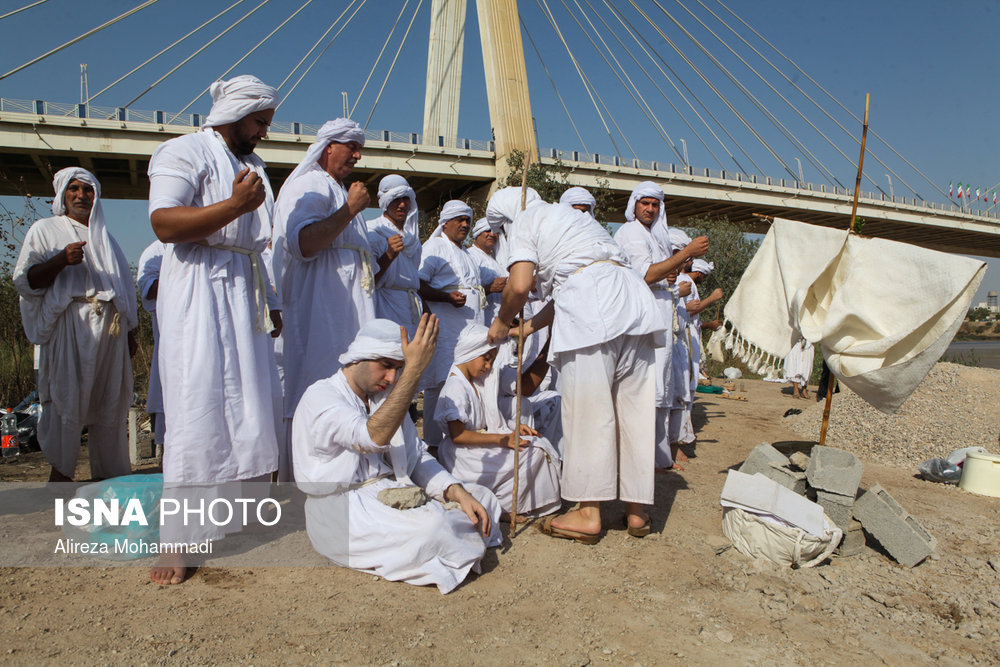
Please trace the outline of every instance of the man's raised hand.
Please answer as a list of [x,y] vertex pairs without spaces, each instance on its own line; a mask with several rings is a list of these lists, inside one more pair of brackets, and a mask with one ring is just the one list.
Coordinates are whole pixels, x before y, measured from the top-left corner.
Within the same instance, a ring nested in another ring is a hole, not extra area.
[[406,329],[401,326],[401,343],[406,368],[422,374],[433,357],[437,341],[439,329],[439,322],[436,316],[425,313],[420,319],[412,340],[408,339]]
[[86,245],[87,241],[81,241],[68,244],[64,249],[64,257],[66,265],[78,265],[83,261],[84,255],[83,247]]
[[236,176],[233,182],[233,193],[231,198],[238,211],[238,216],[254,211],[262,205],[266,198],[266,191],[262,179],[258,174],[247,167],[240,171]]
[[692,240],[685,248],[688,252],[688,257],[691,258],[701,257],[707,253],[709,249],[709,240],[707,236],[700,236]]
[[401,234],[397,234],[386,239],[388,244],[386,252],[390,260],[394,259],[401,253],[404,248],[404,242]]
[[350,184],[348,191],[347,204],[353,216],[357,215],[366,209],[370,201],[370,197],[364,184],[360,181],[356,181]]
[[466,302],[466,295],[460,291],[456,290],[448,293],[448,300],[450,304],[456,308],[460,308],[464,306]]

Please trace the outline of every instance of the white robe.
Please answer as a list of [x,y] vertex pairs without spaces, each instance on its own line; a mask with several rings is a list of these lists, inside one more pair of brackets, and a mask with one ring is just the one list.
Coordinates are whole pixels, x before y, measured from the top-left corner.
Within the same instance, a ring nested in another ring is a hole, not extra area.
[[[500,265],[495,258],[473,244],[468,250],[468,254],[478,266],[480,271],[480,282],[487,291],[492,283],[496,278],[504,278],[508,276],[506,269]],[[487,305],[484,311],[484,322],[487,327],[492,323],[499,311],[502,293],[493,293],[486,296]]]
[[[418,275],[421,259],[421,245],[418,236],[407,240],[404,235],[404,249],[391,263],[376,282],[375,303],[375,311],[377,317],[391,320],[407,328],[408,335],[412,338],[423,310],[423,304],[419,296],[419,279]],[[367,222],[369,243],[372,247],[376,263],[387,247],[387,239],[401,233],[394,223],[383,215]]]
[[254,155],[239,161],[216,133],[206,130],[167,141],[154,152],[150,164],[150,214],[160,208],[175,206],[204,207],[231,197],[234,175],[247,165],[260,174],[267,190],[267,200],[256,211],[242,215],[205,239],[207,246],[196,243],[168,244],[164,253],[157,301],[158,321],[161,335],[159,354],[166,426],[163,466],[164,483],[209,484],[249,479],[272,473],[277,467],[274,394],[277,377],[269,332],[258,330],[260,306],[276,309],[279,303],[269,284],[262,295],[255,293],[251,257],[237,252],[211,246],[228,245],[261,254],[271,237],[270,215],[273,201],[262,161]]
[[[514,450],[499,446],[464,446],[455,444],[449,435],[448,421],[461,421],[468,431],[484,431],[488,433],[511,433],[514,425],[498,415],[498,410],[494,406],[491,420],[487,419],[486,401],[497,403],[497,395],[485,396],[484,392],[497,390],[497,383],[480,381],[471,384],[458,368],[453,366],[441,392],[436,408],[435,418],[445,435],[438,449],[438,456],[445,468],[461,481],[480,484],[490,489],[497,496],[504,511],[512,512],[514,457]],[[519,453],[519,466],[518,513],[533,516],[540,516],[558,510],[561,504],[559,490],[560,459],[557,451],[545,437],[525,436],[531,444]]]
[[[80,448],[81,429],[87,425],[92,477],[103,478],[129,474],[130,468],[125,422],[133,391],[133,377],[127,342],[128,315],[122,312],[119,336],[111,335],[110,330],[116,310],[108,294],[101,294],[98,307],[73,300],[82,297],[99,297],[86,246],[82,263],[61,269],[52,286],[33,290],[28,283],[28,270],[60,253],[70,243],[89,240],[89,228],[65,216],[58,216],[35,221],[26,234],[13,275],[13,281],[21,297],[21,312],[26,334],[39,351],[38,388],[42,414],[39,425],[39,443],[48,460],[63,475],[73,477]],[[129,265],[117,243],[109,237],[120,275],[130,276]]]
[[791,382],[804,387],[807,386],[813,372],[814,347],[812,343],[804,339],[800,339],[790,350],[784,361],[784,378],[786,382]]
[[311,257],[304,257],[299,246],[299,233],[310,224],[327,218],[347,203],[347,190],[318,166],[283,186],[276,203],[274,215],[273,264],[283,308],[283,331],[276,344],[276,354],[280,358],[284,388],[284,418],[292,418],[301,395],[313,382],[332,376],[340,367],[338,358],[352,342],[361,326],[375,317],[372,254],[366,225],[360,214],[352,220],[330,246]]
[[[302,396],[293,423],[294,474],[301,489],[309,495],[305,504],[307,533],[316,551],[331,559],[334,563],[391,580],[420,585],[437,585],[442,594],[450,592],[464,580],[471,569],[476,572],[487,547],[497,546],[501,540],[498,525],[500,510],[498,501],[487,489],[469,484],[463,486],[482,503],[493,520],[493,528],[486,541],[460,508],[445,509],[443,493],[456,479],[428,454],[408,416],[388,447],[380,447],[371,440],[366,427],[370,414],[364,402],[350,387],[342,371],[332,377],[313,384]],[[415,485],[423,487],[432,500],[420,507],[406,510],[393,509],[381,503],[377,496],[381,489]],[[393,446],[402,446],[405,472],[393,479],[393,464],[385,460]],[[377,411],[380,401],[372,401],[371,412]],[[413,482],[396,481],[403,475]]]
[[551,331],[550,356],[558,370],[565,447],[561,481],[563,499],[582,501],[602,501],[618,497],[629,502],[652,503],[655,450],[655,379],[654,342],[667,328],[650,290],[629,266],[628,257],[594,218],[567,205],[538,203],[530,206],[517,217],[508,265],[524,260],[536,264],[540,294],[555,299],[555,316]]
[[159,278],[165,244],[157,239],[142,251],[137,269],[137,283],[141,303],[144,309],[151,314],[153,330],[153,347],[151,355],[146,404],[146,412],[151,415],[157,414],[154,436],[155,443],[162,443],[165,432],[163,413],[163,402],[158,362],[159,338],[158,323],[156,313],[156,299],[147,296],[152,286]]

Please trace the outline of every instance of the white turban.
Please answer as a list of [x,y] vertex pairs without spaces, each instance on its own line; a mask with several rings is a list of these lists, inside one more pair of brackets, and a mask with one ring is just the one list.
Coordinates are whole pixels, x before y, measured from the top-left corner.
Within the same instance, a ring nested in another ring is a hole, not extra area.
[[477,220],[473,228],[470,236],[474,239],[483,233],[487,231],[491,231],[491,227],[487,218],[484,217]]
[[[505,223],[512,222],[521,210],[521,197],[522,187],[508,187],[497,191],[490,199],[487,205],[486,216],[493,230],[498,233]],[[525,208],[536,202],[542,202],[541,198],[533,188],[527,188],[525,203]]]
[[487,342],[488,328],[475,322],[471,322],[464,327],[458,337],[455,348],[453,362],[456,366],[473,360],[498,347]]
[[560,198],[559,203],[570,205],[586,205],[590,207],[590,214],[594,217],[596,206],[596,200],[592,194],[584,188],[575,186],[568,189],[564,192]]
[[401,340],[401,328],[399,324],[385,319],[373,319],[364,324],[349,347],[338,359],[339,363],[344,366],[362,361],[386,358],[399,361],[404,361]]
[[714,263],[705,261],[706,260],[700,259],[694,259],[692,265],[692,271],[701,273],[706,276],[710,274],[714,268]]
[[473,209],[463,201],[459,200],[450,200],[443,205],[439,218],[439,223],[430,238],[438,237],[442,236],[444,226],[446,222],[459,217],[466,216],[471,220],[474,214]]
[[310,145],[304,157],[285,181],[286,185],[309,171],[313,169],[319,169],[318,160],[325,149],[332,143],[348,143],[354,141],[363,146],[365,142],[365,133],[356,122],[345,118],[339,118],[325,123],[317,133],[316,141]]
[[[402,233],[404,245],[403,253],[409,257],[415,257],[418,262],[421,249],[419,238],[419,214],[415,192],[409,185],[405,178],[397,174],[391,174],[382,178],[378,187],[378,200],[380,209],[384,213],[391,203],[396,200],[405,197],[409,199],[410,207],[404,222]],[[388,235],[389,231],[379,228],[379,234]]]
[[671,227],[668,232],[670,245],[670,254],[687,246],[692,240],[685,232],[680,229],[675,227]]
[[215,81],[210,87],[210,92],[213,99],[213,105],[203,127],[214,127],[235,122],[254,112],[270,109],[275,109],[278,105],[278,93],[276,89],[267,85],[252,75],[241,75],[226,81]]
[[633,190],[630,196],[625,212],[625,217],[627,221],[632,221],[636,219],[634,210],[636,202],[640,199],[645,198],[654,198],[661,202],[658,219],[654,223],[662,219],[665,221],[665,211],[662,203],[664,199],[664,193],[661,187],[650,181],[646,181],[638,184]]
[[95,175],[87,170],[79,167],[69,167],[61,170],[54,175],[53,186],[55,193],[51,209],[55,215],[66,215],[65,192],[71,181],[76,180],[89,184],[94,190],[94,200],[88,222],[88,240],[84,252],[96,287],[98,300],[112,301],[121,318],[126,332],[137,326],[137,310],[134,286],[130,270],[123,272],[116,249],[106,228],[101,199],[101,186]]

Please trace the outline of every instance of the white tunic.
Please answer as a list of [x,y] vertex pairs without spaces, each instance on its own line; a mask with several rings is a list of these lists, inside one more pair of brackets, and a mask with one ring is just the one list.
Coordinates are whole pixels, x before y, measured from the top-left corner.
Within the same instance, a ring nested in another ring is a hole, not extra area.
[[270,215],[273,201],[262,162],[255,156],[237,160],[218,135],[208,130],[168,140],[155,151],[149,164],[151,214],[159,208],[175,206],[204,207],[231,197],[234,175],[247,165],[260,174],[268,192],[266,202],[256,211],[242,215],[205,239],[207,246],[196,243],[169,244],[164,252],[157,302],[160,335],[160,369],[166,426],[163,467],[165,483],[208,483],[241,480],[268,474],[278,467],[273,394],[277,378],[269,333],[258,329],[261,298],[267,300],[265,307],[277,308],[277,300],[268,284],[263,295],[256,294],[251,256],[214,246],[233,246],[259,255],[271,237]]
[[445,292],[460,291],[467,297],[464,306],[457,308],[447,302],[428,302],[429,310],[440,319],[437,347],[431,363],[425,371],[421,381],[421,388],[439,387],[444,382],[452,365],[454,350],[459,334],[468,322],[473,321],[484,325],[481,282],[478,266],[465,249],[461,248],[444,236],[431,237],[423,246],[419,275],[419,279],[428,283],[431,288]]
[[[670,385],[673,371],[673,339],[672,324],[674,317],[674,301],[670,286],[665,279],[649,286],[662,313],[664,322],[670,324],[665,345],[656,347],[655,354],[657,371],[656,384],[657,407],[671,407]],[[647,227],[637,220],[624,223],[616,232],[614,238],[629,257],[632,266],[645,283],[645,276],[651,265],[667,260],[667,256],[655,240]]]
[[689,314],[684,306],[689,302],[700,300],[699,290],[696,283],[684,272],[678,278],[678,284],[687,283],[691,284],[691,293],[686,297],[678,310],[682,321],[688,329],[680,335],[688,336],[690,360],[690,385],[693,393],[696,389],[700,374],[701,354],[702,349],[701,340],[701,323],[700,314]]
[[[65,475],[74,476],[72,466],[59,465],[59,461],[75,462],[80,445],[80,432],[83,425],[102,424],[113,425],[124,416],[132,400],[133,378],[127,343],[127,314],[120,314],[120,334],[110,335],[110,327],[116,311],[108,294],[98,292],[85,245],[83,263],[62,268],[51,287],[34,289],[28,284],[28,270],[62,252],[67,244],[89,240],[88,228],[64,215],[35,221],[26,234],[13,275],[13,282],[21,297],[21,312],[25,331],[30,341],[39,347],[38,388],[43,420],[61,419],[71,437],[39,440],[46,457]],[[108,237],[121,275],[131,275],[128,263],[114,239]],[[91,469],[99,476],[129,473],[127,449],[123,449],[125,469],[103,471]],[[81,298],[99,298],[98,306],[74,301]],[[124,423],[117,422],[118,429],[123,432]]]
[[[421,244],[417,235],[409,236],[404,234],[404,249],[391,263],[376,282],[375,303],[376,317],[392,320],[407,328],[408,334],[412,339],[422,313],[423,305],[418,293],[419,289],[419,278],[418,273],[421,260]],[[386,252],[388,238],[403,233],[383,215],[367,222],[369,242],[372,246],[376,264],[379,257]]]
[[[497,423],[488,423],[486,401],[491,400],[496,404],[498,396],[486,397],[483,392],[497,389],[496,383],[477,382],[471,384],[458,368],[453,366],[438,399],[435,416],[445,436],[438,449],[438,455],[445,468],[461,481],[480,484],[490,489],[498,498],[503,509],[508,512],[512,510],[514,457],[513,449],[499,446],[464,446],[455,444],[449,435],[448,421],[461,421],[466,430],[493,433],[510,433],[514,424],[494,418]],[[558,453],[546,438],[525,436],[531,444],[519,453],[518,513],[538,516],[558,510],[561,504],[559,492],[560,458]]]
[[151,314],[153,327],[153,348],[151,356],[150,370],[146,403],[146,411],[150,414],[163,412],[163,405],[158,363],[159,335],[156,313],[156,298],[151,299],[147,297],[151,287],[159,278],[163,255],[166,246],[160,240],[156,240],[142,251],[137,269],[137,283],[141,303],[144,309]]
[[814,347],[812,343],[804,339],[800,339],[791,349],[784,359],[784,381],[796,383],[803,386],[807,385],[812,375],[813,371]]
[[347,202],[347,190],[318,166],[283,186],[276,203],[274,216],[273,263],[283,307],[283,331],[276,344],[276,353],[281,361],[284,386],[284,417],[291,418],[302,394],[314,381],[332,376],[341,367],[337,359],[348,347],[363,324],[375,317],[372,254],[365,223],[360,214],[353,219],[330,246],[311,257],[304,257],[299,246],[299,234],[306,226],[329,217]]
[[[504,278],[508,276],[508,272],[499,263],[495,258],[478,247],[474,245],[467,250],[469,254],[478,266],[480,271],[480,282],[487,291],[492,283],[496,278]],[[488,326],[492,323],[499,311],[502,293],[493,293],[486,296],[487,306],[484,312],[484,323]]]
[[[477,570],[487,547],[499,545],[501,538],[497,525],[500,509],[496,498],[484,488],[464,485],[483,505],[494,520],[493,530],[485,541],[461,509],[446,509],[443,503],[445,489],[458,481],[430,456],[408,416],[393,439],[405,448],[406,473],[413,483],[424,488],[432,500],[417,509],[397,510],[382,504],[376,496],[384,488],[413,486],[393,479],[393,466],[387,461],[389,446],[381,447],[371,440],[367,427],[369,412],[363,400],[352,391],[342,371],[332,377],[315,383],[304,392],[293,420],[293,455],[296,482],[309,496],[305,503],[307,532],[315,549],[339,565],[416,585],[437,585],[441,593],[448,593],[463,581],[470,570]],[[372,412],[380,405],[373,401]]]

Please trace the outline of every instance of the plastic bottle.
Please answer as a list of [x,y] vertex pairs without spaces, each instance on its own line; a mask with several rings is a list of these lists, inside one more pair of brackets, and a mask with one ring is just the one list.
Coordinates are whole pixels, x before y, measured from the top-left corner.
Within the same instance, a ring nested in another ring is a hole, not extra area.
[[2,458],[17,457],[20,453],[16,414],[9,409],[7,409],[0,422],[0,449],[2,449]]

